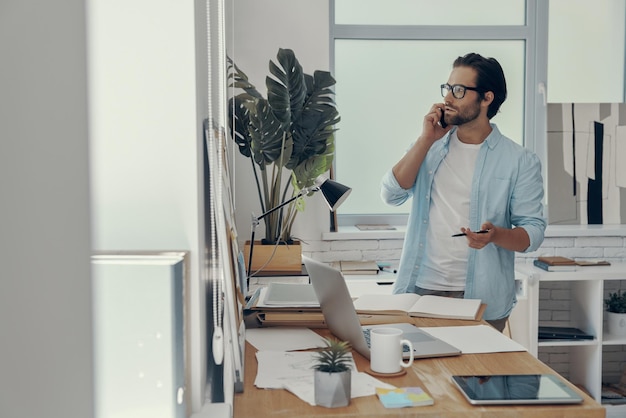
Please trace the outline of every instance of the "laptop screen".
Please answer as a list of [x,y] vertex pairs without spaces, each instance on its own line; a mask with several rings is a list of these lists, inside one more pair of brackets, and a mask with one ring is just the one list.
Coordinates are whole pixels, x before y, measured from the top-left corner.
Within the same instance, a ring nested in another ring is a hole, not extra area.
[[304,262],[327,325],[332,334],[341,340],[348,341],[355,350],[365,357],[369,359],[370,353],[361,325],[348,289],[341,272],[325,264],[303,256]]

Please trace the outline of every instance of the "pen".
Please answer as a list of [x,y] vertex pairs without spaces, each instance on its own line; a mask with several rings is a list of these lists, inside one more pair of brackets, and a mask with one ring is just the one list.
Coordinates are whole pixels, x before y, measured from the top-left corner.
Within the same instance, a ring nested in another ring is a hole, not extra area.
[[[452,235],[452,237],[466,236],[468,234],[464,233],[460,233]],[[480,234],[487,233],[490,231],[488,230],[480,230],[475,232],[475,233]]]
[[377,262],[377,266],[378,265],[380,271],[384,271],[392,273],[397,273],[397,269],[392,269],[391,267],[391,263],[387,262]]

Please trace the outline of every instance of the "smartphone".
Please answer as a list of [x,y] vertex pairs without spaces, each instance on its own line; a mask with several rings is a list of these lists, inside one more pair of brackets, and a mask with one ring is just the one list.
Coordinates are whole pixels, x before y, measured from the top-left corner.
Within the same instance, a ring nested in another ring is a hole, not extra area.
[[445,129],[448,125],[447,124],[444,120],[444,118],[445,110],[443,108],[439,108],[441,111],[441,117],[439,122],[440,122],[441,127]]

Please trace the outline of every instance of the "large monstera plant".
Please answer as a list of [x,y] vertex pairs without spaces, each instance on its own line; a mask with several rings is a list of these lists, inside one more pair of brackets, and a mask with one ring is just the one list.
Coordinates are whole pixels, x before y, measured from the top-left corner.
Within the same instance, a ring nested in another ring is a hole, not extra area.
[[[313,75],[305,74],[293,51],[288,49],[279,49],[276,63],[269,61],[270,76],[266,76],[267,98],[262,95],[232,60],[228,60],[228,70],[230,86],[244,91],[229,100],[230,133],[241,154],[249,158],[252,165],[262,213],[270,210],[314,184],[316,178],[330,169],[334,156],[334,138],[335,126],[340,120],[334,101],[334,93],[331,88],[336,82],[328,71],[315,71]],[[304,200],[300,197],[288,205],[264,217],[265,227],[265,243],[292,243],[291,229],[297,213],[304,210]]]

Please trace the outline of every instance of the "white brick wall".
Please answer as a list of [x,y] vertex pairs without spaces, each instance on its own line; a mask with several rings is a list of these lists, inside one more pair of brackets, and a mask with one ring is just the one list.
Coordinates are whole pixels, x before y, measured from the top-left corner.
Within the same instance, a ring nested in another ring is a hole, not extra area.
[[[396,266],[399,262],[403,243],[402,237],[397,239],[341,239],[325,241],[310,241],[303,244],[303,255],[325,262],[344,260],[368,260],[389,262]],[[572,237],[549,237],[545,239],[540,249],[536,251],[517,255],[517,260],[521,263],[526,263],[540,255],[558,255],[578,259],[602,259],[610,261],[626,261],[626,236],[576,236]],[[566,283],[542,282],[540,288],[540,305],[539,320],[569,326],[570,298],[570,289]],[[603,380],[616,383],[626,368],[626,346],[604,346],[603,351]],[[538,358],[565,377],[569,379],[569,349],[561,347],[539,347]],[[619,289],[626,292],[626,280],[605,282],[605,296],[609,291],[613,292]]]
[[390,262],[395,264],[399,263],[403,243],[403,239],[364,239],[360,240],[354,239],[345,240],[324,241],[308,241],[302,245],[303,254],[310,257],[323,262],[369,260]]

